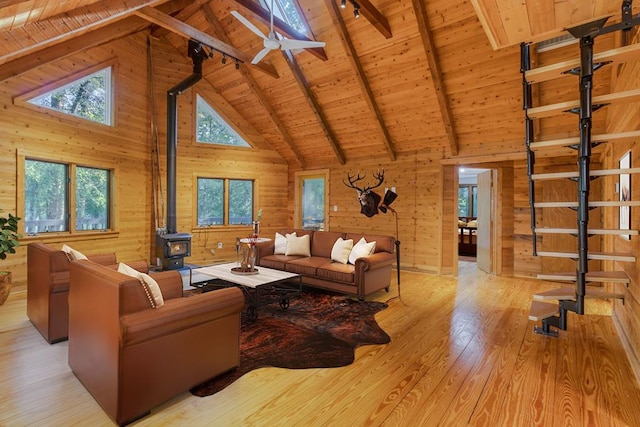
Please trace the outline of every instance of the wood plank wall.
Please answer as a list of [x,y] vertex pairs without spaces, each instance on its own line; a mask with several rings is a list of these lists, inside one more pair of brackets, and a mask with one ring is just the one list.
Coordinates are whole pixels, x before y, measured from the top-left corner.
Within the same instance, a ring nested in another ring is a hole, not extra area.
[[[640,314],[640,263],[616,263],[609,263],[609,269],[622,270],[632,279],[628,287],[624,304],[619,301],[614,301],[613,317],[619,333],[637,375],[640,375]],[[609,123],[608,132],[619,132],[640,129],[640,103],[608,107],[607,118]],[[640,145],[638,140],[628,142],[607,144],[606,150],[603,154],[602,160],[606,168],[618,168],[618,161],[629,149],[632,153],[631,167],[638,167],[640,163]],[[612,92],[636,88],[640,79],[640,62],[631,62],[616,67],[612,82]],[[637,259],[640,255],[640,238],[632,235],[630,241],[618,236],[607,236],[604,245],[606,251],[633,253]],[[603,180],[605,200],[619,200],[619,194],[615,191],[619,176],[613,176]],[[618,209],[610,208],[605,210],[604,223],[607,228],[618,228]],[[640,175],[632,173],[631,178],[632,200],[640,200]],[[640,208],[631,207],[631,229],[640,229]],[[608,284],[621,292],[625,292],[625,286],[618,284]]]
[[[119,260],[145,259],[151,263],[155,261],[153,252],[155,225],[152,184],[149,86],[147,81],[146,36],[140,33],[34,69],[22,75],[0,83],[0,146],[4,154],[0,159],[0,208],[5,212],[17,213],[17,154],[19,150],[48,159],[75,162],[91,166],[116,165],[116,225],[118,233],[102,236],[93,234],[23,237],[17,254],[2,262],[1,269],[13,271],[13,282],[18,286],[26,285],[26,245],[33,241],[42,241],[59,248],[64,242],[85,253],[115,252]],[[252,150],[201,148],[193,142],[194,93],[191,89],[179,97],[178,192],[178,229],[183,232],[194,232],[192,256],[186,262],[200,263],[235,259],[235,236],[245,237],[249,228],[199,230],[194,225],[193,195],[194,175],[257,179],[257,204],[264,209],[263,221],[266,228],[279,226],[287,217],[281,207],[287,204],[287,167],[283,160],[271,150],[258,149]],[[116,59],[116,125],[112,127],[101,126],[54,113],[43,113],[34,109],[14,104],[13,98],[98,64]],[[154,85],[156,98],[162,173],[164,178],[166,151],[166,91],[191,72],[191,65],[173,47],[157,42],[154,63]],[[223,242],[223,248],[212,255],[209,251],[212,242]],[[206,83],[197,83],[206,90]]]

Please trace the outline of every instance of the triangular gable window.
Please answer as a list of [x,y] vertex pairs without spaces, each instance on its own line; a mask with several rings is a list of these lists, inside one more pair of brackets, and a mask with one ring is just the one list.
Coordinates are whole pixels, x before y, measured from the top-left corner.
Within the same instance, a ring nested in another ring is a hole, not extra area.
[[[294,0],[273,0],[274,15],[281,19],[290,25],[295,29],[302,34],[309,35],[309,32],[307,28],[306,21],[302,16],[297,6],[294,2]],[[272,0],[260,0],[261,5],[267,10],[270,10]]]
[[196,142],[243,147],[251,147],[212,107],[199,95],[197,95],[197,127]]
[[111,67],[107,67],[63,86],[28,100],[31,104],[107,125],[112,125],[112,88]]

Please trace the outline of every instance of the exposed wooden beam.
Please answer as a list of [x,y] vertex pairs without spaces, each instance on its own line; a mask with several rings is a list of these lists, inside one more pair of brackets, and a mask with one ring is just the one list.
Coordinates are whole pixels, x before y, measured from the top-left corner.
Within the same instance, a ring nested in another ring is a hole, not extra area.
[[218,51],[226,54],[231,57],[236,58],[242,61],[246,64],[254,67],[277,79],[279,76],[276,70],[272,65],[265,62],[261,62],[257,64],[251,64],[252,58],[243,52],[181,21],[152,8],[148,7],[136,11],[137,15],[149,21],[166,28],[173,32],[182,36],[188,39],[194,39]]
[[[172,11],[163,11],[166,13],[181,21],[185,22],[192,16],[199,11],[204,1],[205,0],[199,0],[195,1],[191,0],[176,0],[171,2],[172,6]],[[151,31],[151,35],[156,38],[160,38],[172,32],[166,28],[158,26],[154,26],[153,30]]]
[[[5,55],[0,57],[0,64],[12,61],[25,56],[33,52],[45,49],[65,41],[88,33],[91,31],[105,26],[128,17],[140,8],[159,5],[169,0],[131,0],[125,9],[122,7],[118,9],[113,6],[113,2],[103,2],[94,4],[90,6],[84,6],[62,15],[56,15],[48,20],[30,24],[21,27],[20,31],[28,33],[32,31],[35,33],[41,33],[43,25],[50,21],[57,24],[50,24],[57,27],[61,27],[60,21],[64,18],[72,19],[73,17],[86,15],[107,16],[94,22],[89,22],[83,25],[53,37],[35,43],[20,49],[15,50]],[[85,38],[81,38],[86,42]]]
[[[305,168],[304,158],[298,149],[295,143],[264,93],[259,86],[256,80],[246,68],[241,67],[240,71],[245,80],[246,84],[250,87],[255,96],[257,97],[282,136],[285,142],[293,154],[296,161],[301,168]],[[205,4],[202,9],[208,22],[214,29],[217,36],[226,43],[230,44],[230,41],[222,25],[213,12],[209,4]]]
[[18,4],[23,3],[31,0],[0,0],[0,8],[3,8],[13,6]]
[[27,71],[62,58],[93,47],[109,42],[113,40],[133,34],[146,28],[149,24],[145,21],[140,20],[136,17],[131,17],[114,23],[105,27],[87,33],[82,37],[77,37],[58,44],[50,48],[40,51],[33,52],[25,56],[6,63],[0,66],[0,82],[19,75]]
[[[262,8],[258,3],[251,0],[236,0],[237,3],[252,13],[262,22],[268,26],[270,26],[270,12],[266,9]],[[274,28],[289,38],[307,41],[315,41],[306,36],[306,35],[299,32],[287,23],[278,17],[274,15]],[[324,48],[309,48],[305,49],[315,56],[324,61],[328,59]]]
[[392,32],[387,19],[369,0],[356,0],[355,1],[350,0],[351,3],[357,3],[360,15],[365,17],[384,37],[388,39],[392,37]]
[[375,115],[376,121],[383,135],[383,143],[392,161],[396,160],[396,155],[393,142],[369,83],[352,41],[350,37],[335,0],[327,0],[328,6],[332,19],[345,48],[347,56],[356,72],[356,78],[364,94],[364,98],[368,105]]
[[282,52],[298,84],[314,113],[338,160],[341,165],[344,165],[346,162],[344,154],[338,143],[334,133],[330,128],[320,105],[312,91],[310,89],[309,84],[291,52],[284,49]]
[[413,7],[418,23],[418,27],[428,61],[429,69],[436,93],[436,95],[445,129],[449,142],[451,154],[455,157],[458,153],[458,146],[455,132],[452,121],[452,114],[447,99],[446,91],[444,86],[436,49],[432,37],[426,9],[423,0],[412,0]]

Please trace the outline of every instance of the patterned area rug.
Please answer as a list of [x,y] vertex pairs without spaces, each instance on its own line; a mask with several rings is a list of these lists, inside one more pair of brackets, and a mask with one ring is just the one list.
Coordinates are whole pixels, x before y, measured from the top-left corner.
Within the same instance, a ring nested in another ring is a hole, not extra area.
[[277,302],[259,308],[257,321],[251,322],[242,314],[240,345],[240,367],[190,389],[193,394],[201,397],[213,394],[221,390],[251,370],[263,367],[275,367],[295,369],[340,367],[353,363],[355,348],[361,345],[390,343],[390,338],[385,331],[380,328],[374,318],[376,313],[386,308],[388,304],[377,302],[361,302],[342,296],[308,290],[292,298],[287,309],[280,308]]

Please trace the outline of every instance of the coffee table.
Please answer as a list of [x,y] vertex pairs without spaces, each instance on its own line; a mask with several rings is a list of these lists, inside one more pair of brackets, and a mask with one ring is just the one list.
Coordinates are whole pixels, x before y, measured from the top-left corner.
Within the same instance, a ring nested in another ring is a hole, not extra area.
[[[257,273],[243,274],[234,273],[231,269],[237,267],[237,263],[232,262],[193,269],[193,276],[199,278],[198,280],[204,276],[214,278],[240,286],[247,297],[248,304],[247,309],[248,318],[252,321],[258,320],[258,307],[263,304],[266,296],[274,296],[279,302],[281,308],[285,309],[289,307],[290,299],[293,295],[300,293],[302,289],[302,276],[298,274],[262,267],[256,267]],[[290,284],[297,281],[296,287]]]

